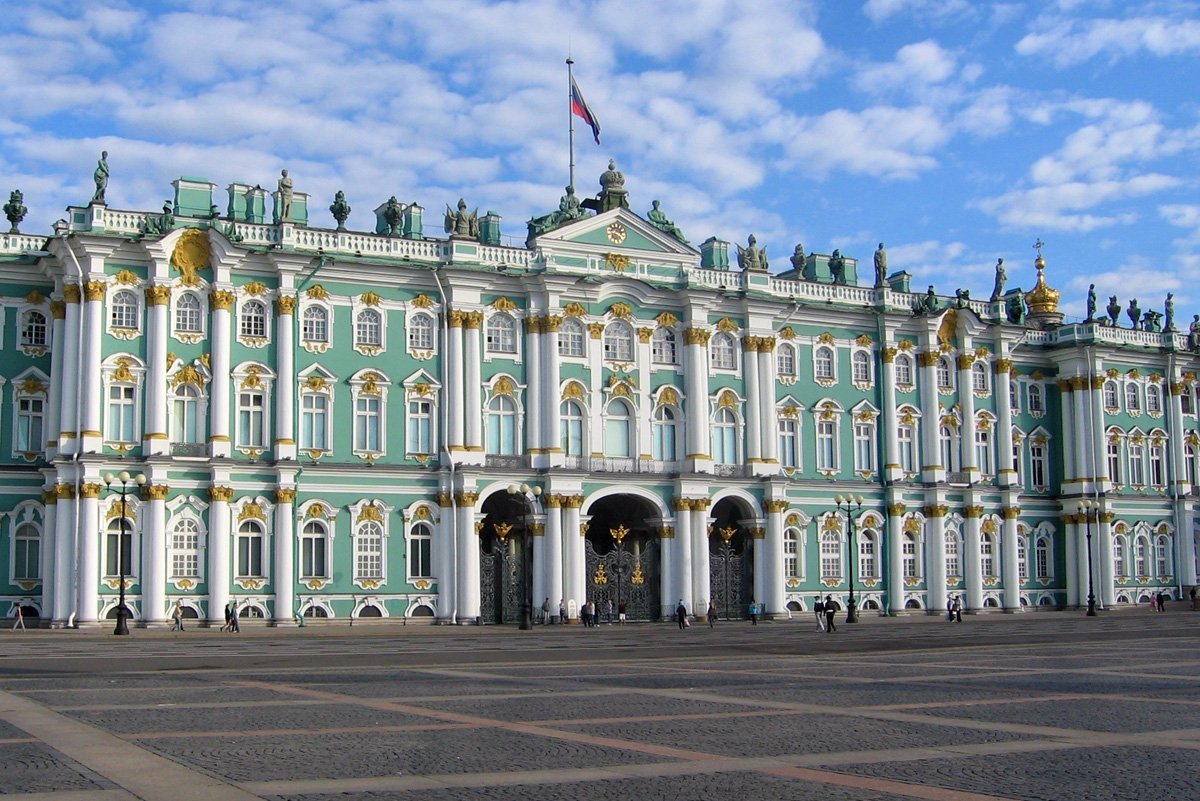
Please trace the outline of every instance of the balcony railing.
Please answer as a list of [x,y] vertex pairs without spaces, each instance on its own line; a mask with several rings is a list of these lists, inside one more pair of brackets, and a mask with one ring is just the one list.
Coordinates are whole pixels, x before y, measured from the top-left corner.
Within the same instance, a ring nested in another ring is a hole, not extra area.
[[629,457],[567,456],[562,464],[565,469],[598,472],[620,472],[631,473],[664,474],[678,472],[680,464],[676,461],[645,459],[637,459]]

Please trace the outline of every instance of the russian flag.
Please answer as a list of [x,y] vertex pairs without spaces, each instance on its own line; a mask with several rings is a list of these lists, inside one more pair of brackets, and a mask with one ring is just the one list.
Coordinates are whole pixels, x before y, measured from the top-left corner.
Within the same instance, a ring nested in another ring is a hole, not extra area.
[[596,143],[600,145],[600,125],[596,116],[591,110],[584,99],[575,79],[571,76],[571,94],[570,98],[571,112],[585,121],[591,128]]

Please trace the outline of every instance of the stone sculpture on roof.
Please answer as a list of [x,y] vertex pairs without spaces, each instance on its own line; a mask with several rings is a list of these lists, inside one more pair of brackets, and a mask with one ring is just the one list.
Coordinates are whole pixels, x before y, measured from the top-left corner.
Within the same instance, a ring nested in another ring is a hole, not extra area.
[[748,238],[747,248],[737,245],[738,263],[740,268],[746,271],[765,271],[769,270],[766,247],[760,248],[756,245],[756,238],[752,233]]
[[662,231],[672,236],[685,245],[690,244],[681,231],[666,215],[660,208],[660,201],[656,199],[652,201],[652,208],[647,214],[647,219],[650,224]]
[[466,200],[460,197],[456,211],[447,204],[444,222],[444,229],[446,233],[450,234],[452,239],[465,239],[478,240],[479,234],[478,209],[468,212]]

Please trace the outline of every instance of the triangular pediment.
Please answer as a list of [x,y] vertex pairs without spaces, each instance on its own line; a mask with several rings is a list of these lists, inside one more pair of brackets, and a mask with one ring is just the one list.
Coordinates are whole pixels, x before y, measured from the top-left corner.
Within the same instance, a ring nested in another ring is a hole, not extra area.
[[695,258],[699,252],[655,227],[629,209],[617,208],[604,213],[573,222],[539,236],[533,241],[534,247],[551,248],[558,244],[567,244],[608,251],[647,251],[671,256]]

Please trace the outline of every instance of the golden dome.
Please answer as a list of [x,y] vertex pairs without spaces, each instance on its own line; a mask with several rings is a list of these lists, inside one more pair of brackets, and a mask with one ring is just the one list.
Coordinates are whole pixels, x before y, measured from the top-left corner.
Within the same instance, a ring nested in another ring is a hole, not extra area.
[[1057,313],[1060,293],[1046,284],[1044,275],[1045,261],[1040,252],[1035,261],[1035,266],[1037,270],[1037,280],[1034,288],[1025,294],[1025,299],[1031,315]]

